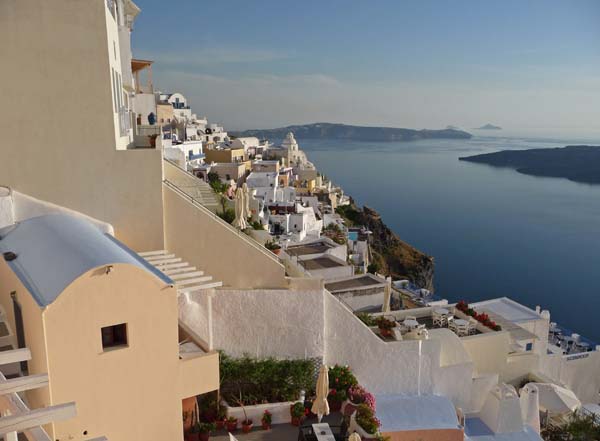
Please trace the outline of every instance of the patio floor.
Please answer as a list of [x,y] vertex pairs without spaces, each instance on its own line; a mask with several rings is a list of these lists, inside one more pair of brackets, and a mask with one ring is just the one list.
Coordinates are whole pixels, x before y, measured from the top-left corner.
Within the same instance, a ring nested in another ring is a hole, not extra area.
[[[290,424],[284,424],[274,425],[271,430],[266,431],[261,428],[260,423],[259,426],[254,428],[250,433],[245,434],[239,429],[233,434],[237,440],[242,441],[298,441],[299,428]],[[229,436],[227,431],[224,430],[218,431],[211,435],[210,439],[214,441],[229,441]],[[323,418],[323,422],[327,422],[333,425],[338,425],[342,414],[336,413]],[[316,420],[308,422],[317,422]]]

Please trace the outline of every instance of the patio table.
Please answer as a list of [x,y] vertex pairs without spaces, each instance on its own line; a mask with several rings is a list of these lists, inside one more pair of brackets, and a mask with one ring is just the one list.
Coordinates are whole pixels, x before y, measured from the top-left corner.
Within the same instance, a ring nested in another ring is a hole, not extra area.
[[315,424],[312,424],[313,430],[316,437],[318,441],[335,441],[335,438],[328,423],[319,423]]
[[447,309],[443,308],[438,308],[434,309],[434,311],[435,313],[441,316],[445,316],[449,315],[449,311]]
[[417,328],[419,324],[417,320],[409,319],[407,319],[403,321],[403,325],[408,328],[411,329]]
[[457,326],[468,326],[469,321],[462,319],[455,319],[454,322]]

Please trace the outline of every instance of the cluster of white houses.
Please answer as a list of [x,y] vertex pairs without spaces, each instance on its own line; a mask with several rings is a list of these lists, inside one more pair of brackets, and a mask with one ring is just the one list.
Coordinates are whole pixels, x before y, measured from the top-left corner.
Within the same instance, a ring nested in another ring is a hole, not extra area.
[[[558,418],[578,407],[556,410],[542,396],[543,387],[572,395],[583,408],[599,404],[600,352],[599,347],[551,322],[551,312],[502,298],[470,305],[472,311],[492,318],[494,326],[474,321],[462,306],[443,301],[410,303],[420,295],[406,282],[366,273],[370,256],[368,230],[346,228],[335,208],[349,199],[311,165],[291,133],[277,146],[255,138],[231,138],[223,127],[193,113],[187,99],[180,93],[165,94],[153,89],[150,61],[132,58],[129,36],[140,9],[130,0],[53,0],[51,8],[46,0],[5,0],[0,3],[0,35],[3,41],[3,84],[8,84],[0,117],[0,131],[19,135],[1,142],[0,203],[0,435],[14,440],[17,432],[30,440],[182,440],[182,413],[195,407],[196,396],[219,389],[219,349],[235,356],[248,353],[261,357],[317,359],[320,364],[349,364],[361,383],[377,395],[382,432],[395,440],[539,440],[539,414]],[[235,206],[234,189],[247,188],[247,208],[253,227],[242,233],[214,213]],[[358,318],[358,310],[384,317],[398,327],[390,338]],[[216,195],[207,182],[216,178],[229,186],[224,195]],[[266,241],[280,244],[279,255],[265,248]],[[32,125],[32,102],[38,116]]]

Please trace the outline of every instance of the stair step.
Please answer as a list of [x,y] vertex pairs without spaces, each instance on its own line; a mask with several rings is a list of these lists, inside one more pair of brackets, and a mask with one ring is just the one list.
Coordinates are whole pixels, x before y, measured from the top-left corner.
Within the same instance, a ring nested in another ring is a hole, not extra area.
[[138,253],[139,256],[144,257],[155,256],[159,256],[167,253],[167,251],[165,250],[158,250],[156,251],[152,251],[142,252]]
[[184,294],[196,292],[213,288],[221,287],[224,284],[220,281],[216,282],[200,285],[187,288],[182,288],[178,289],[179,294]]
[[186,262],[182,262],[180,263],[171,263],[159,265],[154,265],[158,267],[156,268],[162,271],[166,269],[181,268],[186,267],[190,264]]
[[176,284],[179,288],[179,286],[195,284],[201,282],[207,282],[212,280],[212,276],[202,276],[204,277],[199,277],[188,279],[180,280],[176,282]]
[[154,261],[151,263],[155,266],[162,266],[168,264],[180,262],[183,260],[180,258],[170,258],[168,259],[162,259]]
[[[205,275],[203,271],[192,271],[190,272],[182,272],[179,274],[171,275],[170,278],[175,281],[188,278],[190,277],[201,276]],[[175,271],[179,271],[177,270],[172,270]]]
[[166,255],[154,256],[149,256],[144,259],[150,263],[154,263],[154,262],[170,258],[174,258],[175,256],[175,254],[164,254]]
[[176,274],[181,275],[186,275],[187,277],[187,273],[191,272],[196,270],[196,267],[190,266],[188,267],[183,267],[171,269],[163,270],[162,272],[168,276],[171,276]]

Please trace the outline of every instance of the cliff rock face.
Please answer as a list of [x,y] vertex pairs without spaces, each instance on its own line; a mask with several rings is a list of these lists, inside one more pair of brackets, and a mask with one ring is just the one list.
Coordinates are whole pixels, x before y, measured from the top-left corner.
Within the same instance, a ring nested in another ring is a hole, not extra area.
[[407,278],[417,285],[433,291],[434,259],[401,240],[397,235],[384,224],[379,213],[365,205],[362,209],[353,204],[338,208],[338,213],[345,218],[348,225],[364,226],[372,232],[371,239],[372,261],[379,267],[378,272],[383,273],[396,279]]

